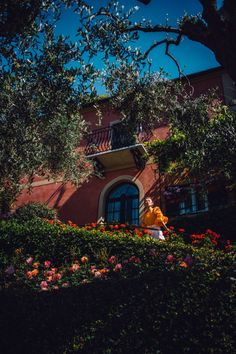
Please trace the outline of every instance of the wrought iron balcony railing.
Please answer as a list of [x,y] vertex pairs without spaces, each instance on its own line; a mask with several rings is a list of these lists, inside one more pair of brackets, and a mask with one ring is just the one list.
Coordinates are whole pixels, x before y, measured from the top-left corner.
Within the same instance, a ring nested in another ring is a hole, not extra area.
[[88,134],[86,138],[85,154],[88,155],[96,154],[97,153],[109,151],[131,146],[142,143],[145,141],[147,141],[150,134],[147,130],[140,129],[135,133],[131,133],[124,125],[118,124],[114,124],[113,126],[104,128],[97,129]]

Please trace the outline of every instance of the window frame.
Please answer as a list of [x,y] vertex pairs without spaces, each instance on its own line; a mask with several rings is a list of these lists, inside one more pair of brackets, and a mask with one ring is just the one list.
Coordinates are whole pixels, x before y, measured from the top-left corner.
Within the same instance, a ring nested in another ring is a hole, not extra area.
[[[139,224],[139,189],[134,183],[130,183],[130,182],[125,181],[123,182],[118,184],[112,187],[109,191],[109,192],[105,198],[105,221],[109,223],[115,222],[120,223],[127,223],[137,225]],[[122,197],[122,195],[118,197],[110,197],[113,192],[118,188],[122,186],[123,185],[129,185],[135,188],[137,194],[133,194],[128,196]],[[114,215],[117,211],[113,209],[110,213],[109,210],[109,203],[117,203],[115,202],[120,202],[119,211],[118,209],[119,215],[118,220],[109,220],[109,215]],[[127,209],[128,202],[131,201],[133,205],[133,202],[133,201],[137,200],[137,207],[133,207],[133,206],[130,208],[130,212],[129,214],[125,214]],[[133,211],[135,211],[136,209],[136,217],[133,217]],[[126,221],[130,219],[130,220],[132,222]]]

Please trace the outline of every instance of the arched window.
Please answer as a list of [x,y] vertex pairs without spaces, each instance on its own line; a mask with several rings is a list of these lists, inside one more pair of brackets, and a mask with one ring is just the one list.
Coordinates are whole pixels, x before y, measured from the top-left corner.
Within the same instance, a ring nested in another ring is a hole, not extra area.
[[139,191],[137,187],[133,184],[129,183],[122,183],[112,189],[107,197],[106,202],[106,222],[116,222],[134,224],[139,224]]

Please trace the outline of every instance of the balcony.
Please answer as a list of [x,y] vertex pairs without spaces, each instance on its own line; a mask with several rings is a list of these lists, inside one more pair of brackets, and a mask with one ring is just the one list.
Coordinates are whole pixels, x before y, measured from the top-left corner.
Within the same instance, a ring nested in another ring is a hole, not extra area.
[[140,129],[135,132],[131,132],[124,124],[119,123],[109,127],[98,129],[87,135],[86,140],[85,153],[87,157],[95,160],[100,170],[106,171],[110,171],[123,168],[133,167],[135,166],[139,169],[143,169],[145,165],[145,161],[144,157],[146,153],[146,150],[143,143],[149,139],[150,133],[146,130]]

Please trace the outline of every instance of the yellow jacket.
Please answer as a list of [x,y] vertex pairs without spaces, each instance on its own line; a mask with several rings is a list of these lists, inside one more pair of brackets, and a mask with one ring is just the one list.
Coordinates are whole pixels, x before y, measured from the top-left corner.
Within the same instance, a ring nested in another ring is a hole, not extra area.
[[142,223],[142,227],[147,227],[153,225],[159,226],[157,227],[163,226],[163,222],[165,225],[168,221],[168,217],[164,216],[162,213],[160,208],[158,207],[153,207],[155,208],[151,208],[144,214]]

